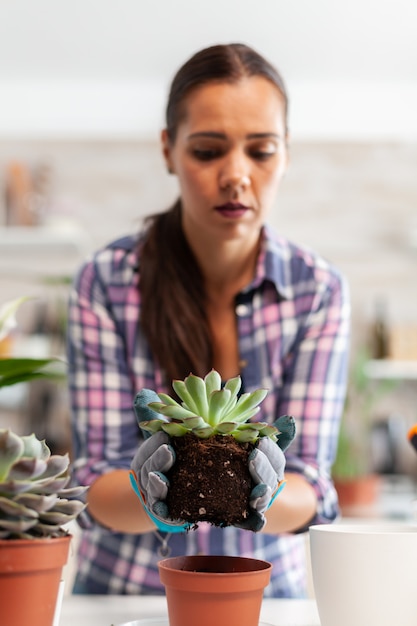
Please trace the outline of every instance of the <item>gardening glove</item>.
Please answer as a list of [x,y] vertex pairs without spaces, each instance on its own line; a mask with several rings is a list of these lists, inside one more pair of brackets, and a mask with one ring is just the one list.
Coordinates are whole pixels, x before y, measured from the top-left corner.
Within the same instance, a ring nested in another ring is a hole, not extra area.
[[[170,520],[166,500],[169,486],[169,482],[165,474],[173,465],[175,461],[175,453],[170,443],[169,437],[165,432],[160,431],[152,435],[144,431],[145,440],[139,447],[132,461],[131,466],[130,478],[133,489],[141,501],[147,513],[159,530],[170,533],[183,532],[190,528],[191,524]],[[138,422],[164,418],[146,405],[153,401],[160,401],[157,395],[153,390],[143,389],[135,396],[134,409]]]
[[286,461],[284,452],[295,437],[295,421],[293,417],[284,415],[275,421],[274,425],[280,432],[277,443],[268,437],[261,437],[249,456],[249,472],[255,485],[249,496],[249,514],[245,521],[237,525],[239,528],[259,532],[264,526],[266,522],[265,513],[285,485],[284,472]]

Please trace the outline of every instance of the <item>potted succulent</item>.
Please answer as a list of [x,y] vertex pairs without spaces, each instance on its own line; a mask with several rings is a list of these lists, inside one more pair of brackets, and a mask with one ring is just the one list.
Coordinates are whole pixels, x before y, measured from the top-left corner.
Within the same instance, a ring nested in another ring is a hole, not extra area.
[[[9,429],[0,429],[0,592],[1,622],[8,626],[52,626],[57,601],[62,569],[67,560],[71,536],[64,526],[79,515],[85,506],[81,498],[86,487],[70,487],[69,455],[52,455],[45,441],[39,439],[33,434],[22,437]],[[43,369],[56,359],[31,359],[4,357],[0,359],[0,387],[26,381],[35,378],[56,375]],[[0,335],[10,327],[10,319],[24,298],[5,305],[0,313]]]
[[[267,394],[267,390],[262,389],[240,394],[242,382],[240,376],[229,379],[222,385],[220,374],[214,369],[203,378],[191,374],[183,380],[174,380],[172,386],[179,401],[170,395],[143,390],[135,398],[134,406],[140,427],[151,435],[161,430],[169,434],[176,457],[175,463],[167,475],[170,485],[166,502],[170,518],[184,521],[194,526],[205,521],[217,526],[238,525],[244,523],[249,514],[249,495],[254,486],[249,472],[248,459],[251,452],[262,437],[270,437],[283,451],[295,437],[295,422],[291,416],[282,416],[272,425],[262,422],[249,422],[260,410],[259,406]],[[160,418],[143,420],[144,393],[157,399],[146,404]]]
[[[295,420],[290,416],[282,416],[272,425],[262,422],[250,421],[260,410],[260,404],[268,393],[264,388],[241,394],[241,376],[228,379],[223,386],[220,374],[214,369],[203,378],[191,374],[183,380],[174,380],[172,384],[176,397],[143,389],[135,398],[134,406],[140,427],[150,436],[163,431],[169,435],[171,445],[175,452],[175,464],[165,473],[170,485],[166,502],[169,519],[185,521],[188,530],[203,522],[222,527],[236,525],[243,528],[250,515],[249,504],[251,492],[255,487],[249,469],[250,454],[263,438],[268,438],[284,451],[295,437]],[[160,580],[165,587],[170,626],[194,626],[197,614],[199,626],[258,626],[264,588],[269,584],[272,565],[266,561],[235,556],[197,555],[169,558],[158,561]],[[283,475],[278,475],[278,491],[284,482]]]

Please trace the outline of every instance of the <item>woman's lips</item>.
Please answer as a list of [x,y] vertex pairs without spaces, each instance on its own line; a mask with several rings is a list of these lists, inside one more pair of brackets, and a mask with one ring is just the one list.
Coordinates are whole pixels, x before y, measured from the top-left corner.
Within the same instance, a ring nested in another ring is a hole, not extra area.
[[242,216],[249,208],[249,207],[240,203],[234,203],[231,202],[221,205],[215,207],[215,210],[225,217],[232,218],[237,218]]

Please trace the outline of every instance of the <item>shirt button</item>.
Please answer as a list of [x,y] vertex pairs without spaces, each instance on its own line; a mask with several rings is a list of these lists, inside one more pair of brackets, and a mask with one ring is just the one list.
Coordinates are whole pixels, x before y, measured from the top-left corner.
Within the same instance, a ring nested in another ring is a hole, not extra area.
[[250,313],[250,308],[248,305],[244,304],[240,304],[236,306],[236,314],[241,317],[246,316]]

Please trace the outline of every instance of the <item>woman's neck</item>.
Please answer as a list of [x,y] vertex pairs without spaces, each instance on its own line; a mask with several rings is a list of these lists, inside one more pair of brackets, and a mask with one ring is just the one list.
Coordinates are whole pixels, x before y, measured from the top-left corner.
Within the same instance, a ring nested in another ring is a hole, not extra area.
[[255,272],[259,248],[259,240],[245,243],[239,240],[222,242],[209,242],[204,241],[190,242],[190,246],[196,258],[205,280],[206,292],[209,299],[213,297],[218,298],[223,294],[233,297],[252,280]]

